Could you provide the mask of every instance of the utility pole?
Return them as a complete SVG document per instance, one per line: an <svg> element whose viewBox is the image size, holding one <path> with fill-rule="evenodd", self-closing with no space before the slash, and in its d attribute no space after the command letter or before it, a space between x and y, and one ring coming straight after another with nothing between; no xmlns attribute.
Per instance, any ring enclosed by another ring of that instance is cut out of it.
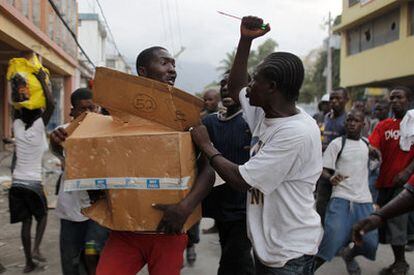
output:
<svg viewBox="0 0 414 275"><path fill-rule="evenodd" d="M327 61L326 88L327 91L325 92L330 93L332 90L332 50L331 46L332 34L332 23L331 12L329 12L328 23L328 33L327 52Z"/></svg>

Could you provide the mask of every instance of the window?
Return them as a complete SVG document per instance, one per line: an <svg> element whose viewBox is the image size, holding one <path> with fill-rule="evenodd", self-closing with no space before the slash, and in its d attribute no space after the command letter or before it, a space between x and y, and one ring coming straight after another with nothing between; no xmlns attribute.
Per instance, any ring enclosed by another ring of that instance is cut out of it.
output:
<svg viewBox="0 0 414 275"><path fill-rule="evenodd" d="M382 15L374 19L356 27L352 29L347 32L348 52L349 55L355 54L369 49L389 43L395 41L399 39L400 27L400 9L397 9L384 15Z"/></svg>
<svg viewBox="0 0 414 275"><path fill-rule="evenodd" d="M360 0L349 0L348 4L349 2L348 6L350 7L360 2Z"/></svg>
<svg viewBox="0 0 414 275"><path fill-rule="evenodd" d="M355 54L359 52L360 52L360 28L357 28L350 30L347 35L348 41L347 40L348 50L348 54L351 55Z"/></svg>
<svg viewBox="0 0 414 275"><path fill-rule="evenodd" d="M410 34L413 35L414 35L414 3L410 3L409 9L410 27Z"/></svg>
<svg viewBox="0 0 414 275"><path fill-rule="evenodd" d="M106 66L110 68L116 68L116 64L115 60L111 59L107 59L106 62Z"/></svg>

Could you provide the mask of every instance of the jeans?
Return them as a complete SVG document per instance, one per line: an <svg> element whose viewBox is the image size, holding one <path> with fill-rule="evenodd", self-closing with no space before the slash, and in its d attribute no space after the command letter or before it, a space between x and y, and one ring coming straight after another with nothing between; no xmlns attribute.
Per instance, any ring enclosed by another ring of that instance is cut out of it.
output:
<svg viewBox="0 0 414 275"><path fill-rule="evenodd" d="M192 226L187 232L188 238L188 242L187 247L190 247L194 245L195 244L199 243L200 239L200 230L199 225L200 227L200 222L198 222Z"/></svg>
<svg viewBox="0 0 414 275"><path fill-rule="evenodd" d="M215 221L218 228L221 248L221 256L217 275L254 275L254 267L252 253L251 254L252 248L251 243L247 235L246 220L241 220L239 221L233 221L225 222Z"/></svg>
<svg viewBox="0 0 414 275"><path fill-rule="evenodd" d="M77 275L83 273L84 266L82 265L81 256L87 242L94 242L94 248L98 251L102 250L109 233L108 229L101 227L92 220L88 220L81 222L77 222L61 219L60 238L60 250L61 260L62 274L67 275Z"/></svg>
<svg viewBox="0 0 414 275"><path fill-rule="evenodd" d="M266 266L263 264L255 257L256 275L314 275L314 256L308 255L304 255L304 256L290 260L284 266L279 268L271 267Z"/></svg>

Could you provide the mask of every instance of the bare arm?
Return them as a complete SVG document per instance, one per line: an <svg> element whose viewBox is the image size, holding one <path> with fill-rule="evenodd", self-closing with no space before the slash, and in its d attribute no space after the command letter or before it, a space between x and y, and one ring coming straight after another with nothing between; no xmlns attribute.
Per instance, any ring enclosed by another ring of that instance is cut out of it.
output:
<svg viewBox="0 0 414 275"><path fill-rule="evenodd" d="M240 173L237 164L233 163L222 156L221 156L219 151L213 146L209 138L206 126L197 126L191 130L192 139L195 144L197 144L200 149L210 161L210 163L223 180L233 188L239 191L244 192L250 189L251 187L243 178Z"/></svg>
<svg viewBox="0 0 414 275"><path fill-rule="evenodd" d="M46 106L44 111L42 115L42 118L45 125L47 125L53 113L55 106L55 102L52 95L49 87L46 82L46 74L41 68L37 74L35 74L36 77L39 81L42 87L46 101Z"/></svg>
<svg viewBox="0 0 414 275"><path fill-rule="evenodd" d="M164 214L157 228L157 231L161 231L170 234L178 234L182 232L182 228L187 219L202 200L207 196L214 184L215 179L215 175L207 160L204 156L201 156L197 162L198 170L198 174L190 193L179 203L170 205L158 204L152 207L164 212Z"/></svg>
<svg viewBox="0 0 414 275"><path fill-rule="evenodd" d="M388 219L407 213L414 210L414 193L408 189L405 189L396 197L374 214L372 214L367 218L360 221L354 225L353 232L353 239L356 244L361 245L363 241L363 237L366 233L379 227L382 223Z"/></svg>
<svg viewBox="0 0 414 275"><path fill-rule="evenodd" d="M248 59L252 42L256 38L262 36L270 30L270 26L267 24L265 30L262 30L261 27L263 23L262 19L255 17L249 16L243 18L240 28L240 32L241 34L235 58L229 77L228 86L229 93L232 98L235 102L239 103L239 93L242 88L247 86L248 82L248 73L247 69Z"/></svg>

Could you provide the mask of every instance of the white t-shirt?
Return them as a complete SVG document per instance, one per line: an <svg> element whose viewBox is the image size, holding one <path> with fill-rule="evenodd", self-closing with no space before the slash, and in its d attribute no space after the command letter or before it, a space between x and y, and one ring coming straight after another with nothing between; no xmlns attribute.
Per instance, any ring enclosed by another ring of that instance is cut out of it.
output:
<svg viewBox="0 0 414 275"><path fill-rule="evenodd" d="M90 199L87 191L70 191L64 192L64 179L65 175L63 174L61 181L58 195L57 204L55 211L56 215L61 219L77 222L81 222L90 219L81 213L81 209L85 208L90 206Z"/></svg>
<svg viewBox="0 0 414 275"><path fill-rule="evenodd" d="M244 88L240 93L240 101L248 124L253 133L251 155L251 159L239 168L240 174L253 189L248 192L247 199L247 225L249 237L252 242L255 252L259 259L264 265L272 267L282 267L289 260L306 255L316 255L323 233L320 218L315 209L314 193L316 184L322 170L322 151L320 139L320 131L314 119L301 110L297 115L285 118L266 118L262 109L250 106Z"/></svg>
<svg viewBox="0 0 414 275"><path fill-rule="evenodd" d="M332 141L324 152L323 159L323 167L334 170L341 175L349 177L336 186L334 186L331 197L336 197L341 198L358 203L372 203L372 197L369 190L368 179L368 170L369 150L367 145L364 141L347 139L346 140L342 153L338 160L337 159L338 154L342 146L342 136Z"/></svg>
<svg viewBox="0 0 414 275"><path fill-rule="evenodd" d="M42 161L43 155L48 149L48 144L46 136L45 127L42 117L40 117L34 121L31 127L26 130L25 128L25 124L20 118L13 121L13 129L15 138L16 158L16 165L13 174L13 178L24 180L29 180L42 181Z"/></svg>
<svg viewBox="0 0 414 275"><path fill-rule="evenodd" d="M72 191L64 192L64 181L65 175L63 174L61 179L56 208L55 211L56 214L59 218L71 221L80 222L85 221L89 219L81 213L81 209L85 208L90 206L90 200L87 191ZM65 124L57 128L61 127L65 128L70 124Z"/></svg>

